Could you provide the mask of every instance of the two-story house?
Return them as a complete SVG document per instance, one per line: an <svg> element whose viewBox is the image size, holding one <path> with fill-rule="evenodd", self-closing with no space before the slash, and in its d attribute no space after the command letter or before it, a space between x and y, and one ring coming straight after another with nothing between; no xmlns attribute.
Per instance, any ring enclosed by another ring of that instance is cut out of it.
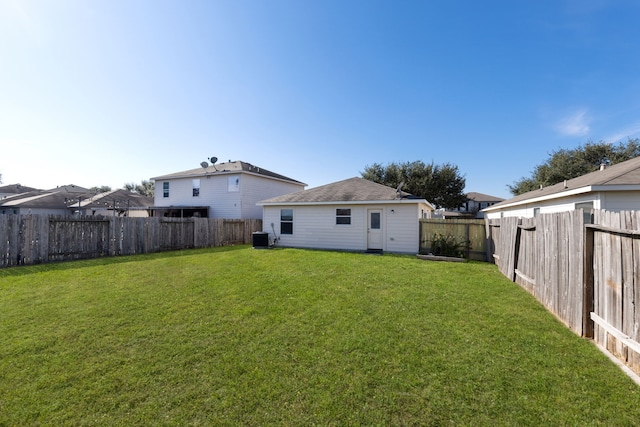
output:
<svg viewBox="0 0 640 427"><path fill-rule="evenodd" d="M262 207L257 205L258 201L303 190L307 184L242 161L231 161L224 163L210 165L204 162L200 168L150 178L155 184L153 216L189 217L196 216L212 218L237 219L262 219Z"/></svg>

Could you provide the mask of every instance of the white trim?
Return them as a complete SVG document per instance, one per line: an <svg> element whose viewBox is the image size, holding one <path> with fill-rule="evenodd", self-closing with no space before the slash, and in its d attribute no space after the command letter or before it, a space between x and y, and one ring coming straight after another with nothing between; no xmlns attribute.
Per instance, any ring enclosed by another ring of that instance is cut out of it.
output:
<svg viewBox="0 0 640 427"><path fill-rule="evenodd" d="M499 206L493 205L483 209L482 212L488 212L499 211L503 209L523 205L562 198L575 195L588 193L622 191L640 191L640 184L629 185L621 184L619 185L589 185L570 190L566 190L559 192L538 197L534 197L505 204L500 204Z"/></svg>
<svg viewBox="0 0 640 427"><path fill-rule="evenodd" d="M576 188L578 189L564 191L560 193L555 193L543 196L530 198L513 202L507 204L493 205L482 210L483 212L498 211L504 208L514 207L517 206L544 201L562 198L569 196L580 194L588 193L593 191L591 186L585 186L587 187Z"/></svg>

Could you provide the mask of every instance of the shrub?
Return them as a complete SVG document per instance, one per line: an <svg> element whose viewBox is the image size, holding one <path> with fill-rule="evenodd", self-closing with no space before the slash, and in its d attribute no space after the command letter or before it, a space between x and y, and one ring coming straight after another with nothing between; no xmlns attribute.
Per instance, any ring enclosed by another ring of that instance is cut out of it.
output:
<svg viewBox="0 0 640 427"><path fill-rule="evenodd" d="M455 236L450 234L448 235L444 235L439 233L435 233L430 241L431 253L435 255L454 257L464 257L467 242L464 238Z"/></svg>

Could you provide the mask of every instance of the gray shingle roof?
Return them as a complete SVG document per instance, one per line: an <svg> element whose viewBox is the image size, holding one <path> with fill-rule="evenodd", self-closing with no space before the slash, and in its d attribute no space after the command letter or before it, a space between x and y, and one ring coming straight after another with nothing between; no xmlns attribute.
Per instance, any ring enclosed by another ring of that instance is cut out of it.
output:
<svg viewBox="0 0 640 427"><path fill-rule="evenodd" d="M154 181L181 178L186 178L217 175L242 172L255 174L271 178L288 181L299 184L306 185L305 183L293 179L273 172L263 168L255 166L249 163L241 161L233 161L209 166L206 168L197 168L188 170L150 178Z"/></svg>
<svg viewBox="0 0 640 427"><path fill-rule="evenodd" d="M48 190L37 190L30 192L21 194L5 199L0 200L0 206L12 207L39 208L53 208L60 209L68 207L74 204L77 206L78 200L82 200L81 207L91 207L101 205L97 202L102 200L102 204L116 200L126 204L128 200L128 207L145 207L153 205L153 199L121 189L108 192L95 194L91 190L81 187L73 185L67 185Z"/></svg>
<svg viewBox="0 0 640 427"><path fill-rule="evenodd" d="M5 194L20 194L28 192L38 190L35 188L24 186L20 184L9 184L11 185L0 186L0 193Z"/></svg>
<svg viewBox="0 0 640 427"><path fill-rule="evenodd" d="M467 199L472 200L478 202L499 202L504 200L505 199L501 198L476 192L469 192L467 194L466 193Z"/></svg>
<svg viewBox="0 0 640 427"><path fill-rule="evenodd" d="M562 182L525 193L486 208L485 211L497 209L508 205L519 204L532 199L536 199L542 197L562 197L562 194L579 189L584 189L588 191L594 187L599 187L597 191L606 191L607 187L618 186L623 186L640 185L640 156L611 166L604 169L589 173L566 181L566 185Z"/></svg>
<svg viewBox="0 0 640 427"><path fill-rule="evenodd" d="M424 200L403 191L398 194L395 188L390 187L366 180L362 178L355 177L349 179L309 189L272 198L259 202L259 204L311 203L344 202L390 201L412 199L417 201Z"/></svg>

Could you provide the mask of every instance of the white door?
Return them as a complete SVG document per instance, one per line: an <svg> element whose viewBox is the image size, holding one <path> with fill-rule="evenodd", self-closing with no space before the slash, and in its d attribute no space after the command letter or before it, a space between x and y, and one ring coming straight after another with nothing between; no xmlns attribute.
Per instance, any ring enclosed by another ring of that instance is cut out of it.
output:
<svg viewBox="0 0 640 427"><path fill-rule="evenodd" d="M378 209L368 209L368 220L367 249L372 250L383 250L383 241L382 218L382 210Z"/></svg>

